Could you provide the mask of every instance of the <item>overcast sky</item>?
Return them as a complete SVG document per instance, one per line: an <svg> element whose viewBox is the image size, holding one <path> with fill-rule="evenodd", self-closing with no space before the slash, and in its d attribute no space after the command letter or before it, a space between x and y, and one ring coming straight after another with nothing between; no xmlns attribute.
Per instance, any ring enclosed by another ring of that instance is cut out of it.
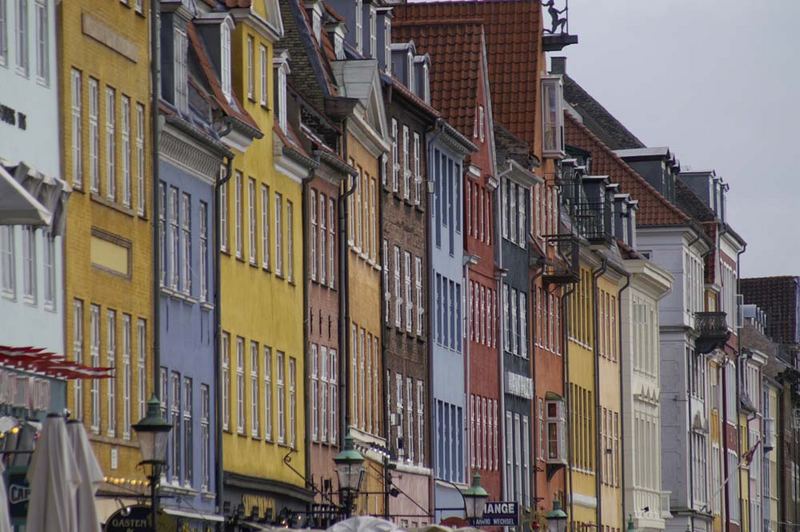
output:
<svg viewBox="0 0 800 532"><path fill-rule="evenodd" d="M800 275L800 227L797 209L800 202L800 167L797 163L800 117L800 0L570 0L569 5L569 31L579 36L580 43L566 48L567 72L648 146L669 146L683 164L694 169L713 168L730 184L728 222L749 243L742 259L742 276Z"/></svg>

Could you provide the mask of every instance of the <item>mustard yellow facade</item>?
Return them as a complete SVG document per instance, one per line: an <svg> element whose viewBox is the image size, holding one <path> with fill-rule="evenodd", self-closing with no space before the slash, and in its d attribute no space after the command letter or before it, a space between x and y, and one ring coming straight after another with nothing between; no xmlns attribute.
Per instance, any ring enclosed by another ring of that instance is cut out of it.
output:
<svg viewBox="0 0 800 532"><path fill-rule="evenodd" d="M115 366L117 375L112 379L69 383L68 404L73 416L84 422L108 483L100 487L100 493L128 494L142 488L141 457L135 433L129 426L143 417L145 401L152 392L153 286L150 131L150 73L148 3L141 0L114 2L89 0L58 3L59 70L63 169L73 191L67 207L67 227L65 233L66 339L67 357L94 366Z"/></svg>
<svg viewBox="0 0 800 532"><path fill-rule="evenodd" d="M232 90L261 133L244 151L235 147L228 182L221 188L221 341L223 460L225 497L250 509L257 507L261 516L269 509L276 515L287 503L275 494L275 490L287 494L294 488L302 497L305 472L304 364L302 222L302 189L300 177L278 170L273 128L277 126L273 81L275 77L274 47L280 22L276 3L253 2L252 8L230 10L235 27L231 32L231 54ZM283 463L286 456L290 457L292 469ZM274 7L275 13L265 11Z"/></svg>

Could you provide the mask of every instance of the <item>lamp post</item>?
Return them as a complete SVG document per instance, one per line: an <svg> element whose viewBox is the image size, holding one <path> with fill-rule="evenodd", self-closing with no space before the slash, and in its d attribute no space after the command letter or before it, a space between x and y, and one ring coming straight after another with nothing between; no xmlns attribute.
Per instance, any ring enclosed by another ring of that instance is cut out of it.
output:
<svg viewBox="0 0 800 532"><path fill-rule="evenodd" d="M166 461L167 441L171 425L161 417L159 400L154 396L147 403L147 408L145 417L131 427L136 431L140 446L140 451L142 455L142 460L139 465L151 465L151 471L149 476L152 517L152 525L154 532L156 528L156 522L158 507L157 484L160 478L162 468Z"/></svg>
<svg viewBox="0 0 800 532"><path fill-rule="evenodd" d="M631 514L629 514L629 518L627 523L627 527L626 531L629 532L635 532L635 528L633 519Z"/></svg>
<svg viewBox="0 0 800 532"><path fill-rule="evenodd" d="M352 436L346 436L343 449L334 459L339 484L340 496L345 518L349 518L352 512L353 502L360 488L365 473L364 462L364 458L359 452L354 449Z"/></svg>
<svg viewBox="0 0 800 532"><path fill-rule="evenodd" d="M553 500L553 509L546 514L545 516L548 521L548 532L565 532L567 524L567 514L562 509L560 500Z"/></svg>
<svg viewBox="0 0 800 532"><path fill-rule="evenodd" d="M482 487L480 482L481 478L479 472L474 472L472 478L471 486L461 492L465 507L465 516L469 522L479 519L483 517L484 510L488 497L488 492Z"/></svg>

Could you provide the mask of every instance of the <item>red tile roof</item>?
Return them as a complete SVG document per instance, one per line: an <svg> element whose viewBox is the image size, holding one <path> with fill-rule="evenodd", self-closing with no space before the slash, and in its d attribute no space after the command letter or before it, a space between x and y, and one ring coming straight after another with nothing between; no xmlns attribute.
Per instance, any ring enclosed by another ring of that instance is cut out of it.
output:
<svg viewBox="0 0 800 532"><path fill-rule="evenodd" d="M403 25L393 29L396 40L413 40L418 53L426 53L430 55L432 63L430 75L431 93L431 104L455 127L468 138L472 136L479 82L479 64L482 46L482 25L474 23L453 23L449 22L445 24L431 23L416 25Z"/></svg>
<svg viewBox="0 0 800 532"><path fill-rule="evenodd" d="M565 116L565 132L567 144L591 152L591 173L597 175L608 175L612 181L620 184L621 189L639 201L639 209L637 215L637 224L643 226L682 225L690 223L689 217L683 212L671 203L609 148L585 126L567 112Z"/></svg>
<svg viewBox="0 0 800 532"><path fill-rule="evenodd" d="M504 126L516 136L535 147L536 133L536 112L538 97L539 61L541 50L541 6L538 0L491 0L476 2L446 2L402 4L394 7L393 31L406 25L449 24L482 23L486 41L494 120ZM403 32L404 37L417 39L415 35ZM450 43L449 53L458 47L454 43ZM433 56L434 63L441 61Z"/></svg>
<svg viewBox="0 0 800 532"><path fill-rule="evenodd" d="M392 86L392 90L397 92L404 98L416 106L422 111L435 118L439 118L443 115L437 110L420 98L410 90L399 80L391 75L390 80Z"/></svg>

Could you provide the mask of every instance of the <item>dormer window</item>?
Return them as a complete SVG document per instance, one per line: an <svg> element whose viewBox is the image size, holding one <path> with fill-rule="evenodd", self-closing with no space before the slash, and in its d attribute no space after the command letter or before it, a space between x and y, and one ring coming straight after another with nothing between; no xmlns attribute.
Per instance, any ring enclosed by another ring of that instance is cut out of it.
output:
<svg viewBox="0 0 800 532"><path fill-rule="evenodd" d="M426 103L430 104L430 91L429 70L429 66L426 61L423 65L422 95L423 99Z"/></svg>
<svg viewBox="0 0 800 532"><path fill-rule="evenodd" d="M321 43L323 8L320 1L315 1L306 4L306 8L310 13L312 24L312 31L318 43Z"/></svg>
<svg viewBox="0 0 800 532"><path fill-rule="evenodd" d="M370 51L370 57L377 59L378 55L377 44L377 14L376 10L374 6L370 6L369 13L369 29Z"/></svg>
<svg viewBox="0 0 800 532"><path fill-rule="evenodd" d="M362 0L355 0L355 46L358 52L361 53L363 52L363 47L362 43L363 39L363 5Z"/></svg>
<svg viewBox="0 0 800 532"><path fill-rule="evenodd" d="M413 90L414 84L413 55L410 50L407 54L406 68L407 70L407 87Z"/></svg>
<svg viewBox="0 0 800 532"><path fill-rule="evenodd" d="M180 112L185 113L188 111L188 75L187 64L188 42L186 32L176 27L174 30L173 57L174 66L173 71L174 93L174 105Z"/></svg>
<svg viewBox="0 0 800 532"><path fill-rule="evenodd" d="M232 100L231 91L231 29L229 21L224 21L220 27L220 75L222 92L228 101Z"/></svg>
<svg viewBox="0 0 800 532"><path fill-rule="evenodd" d="M483 106L479 104L478 109L478 135L481 143L485 142L485 111Z"/></svg>
<svg viewBox="0 0 800 532"><path fill-rule="evenodd" d="M273 60L273 65L275 73L274 108L276 113L275 118L281 130L286 132L287 126L287 79L289 72L288 55L285 50L276 54Z"/></svg>
<svg viewBox="0 0 800 532"><path fill-rule="evenodd" d="M563 96L563 88L561 76L547 76L542 78L543 132L543 156L550 157L560 158L564 156Z"/></svg>
<svg viewBox="0 0 800 532"><path fill-rule="evenodd" d="M384 52L385 56L384 61L387 74L391 74L392 69L391 66L391 20L388 13L383 16L384 24Z"/></svg>

